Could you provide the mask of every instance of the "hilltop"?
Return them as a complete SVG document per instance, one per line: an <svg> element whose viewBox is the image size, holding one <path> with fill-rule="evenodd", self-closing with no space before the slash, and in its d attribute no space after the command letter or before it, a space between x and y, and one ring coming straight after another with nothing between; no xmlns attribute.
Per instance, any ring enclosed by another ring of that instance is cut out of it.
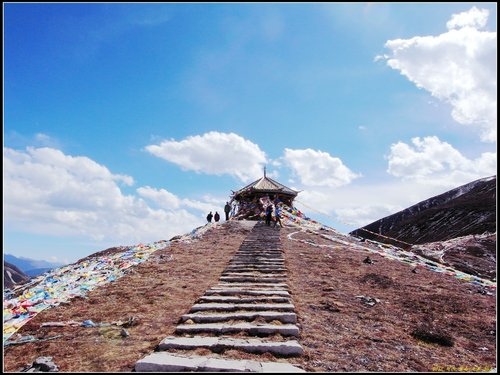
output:
<svg viewBox="0 0 500 375"><path fill-rule="evenodd" d="M288 281L296 308L300 330L299 340L306 353L303 357L262 359L290 362L308 371L364 371L417 372L444 369L487 370L496 367L496 284L464 275L397 248L373 243L363 243L316 223L284 221L288 224L279 230L288 272ZM222 224L208 224L198 237L179 237L153 252L147 260L129 269L125 276L53 308L42 311L22 327L15 335L43 340L4 347L4 371L15 371L31 363L39 356L51 356L62 372L129 372L139 359L152 352L163 338L172 334L179 319L218 278L251 229L252 222L231 220ZM257 355L231 351L225 354L235 358L252 358ZM88 320L108 324L89 328L77 323ZM119 334L124 326L129 336Z"/></svg>

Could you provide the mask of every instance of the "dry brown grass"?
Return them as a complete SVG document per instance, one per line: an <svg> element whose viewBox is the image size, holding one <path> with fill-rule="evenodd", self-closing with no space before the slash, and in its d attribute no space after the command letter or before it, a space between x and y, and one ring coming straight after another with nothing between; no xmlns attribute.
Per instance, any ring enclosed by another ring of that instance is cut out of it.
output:
<svg viewBox="0 0 500 375"><path fill-rule="evenodd" d="M286 228L281 233L292 292L301 328L301 342L305 350L305 356L294 361L308 371L333 371L420 372L447 367L453 369L494 368L496 363L496 296L481 295L479 287L462 282L455 278L421 268L416 274L412 272L413 267L378 255L355 251L311 233L298 233L292 238L304 240L317 245L333 245L333 248L313 246L300 242L288 240L286 235L297 230ZM373 297L381 301L371 307L357 296ZM374 261L372 265L363 262L368 254Z"/></svg>
<svg viewBox="0 0 500 375"><path fill-rule="evenodd" d="M280 230L288 273L288 283L292 291L301 330L300 341L305 350L305 356L297 358L277 359L270 355L257 355L228 350L223 354L228 357L290 362L310 371L375 371L380 372L431 371L435 366L494 367L496 362L496 297L478 293L479 288L448 276L423 269L414 274L408 265L371 254L374 264L362 263L368 254L351 250L344 245L337 245L333 248L320 248L310 243L332 245L331 241L311 233L300 233L293 237L308 240L310 244L289 240L286 235L298 229L286 227ZM32 362L39 356L52 356L55 363L63 372L131 372L137 360L152 352L163 338L172 334L181 317L209 287L213 286L248 232L233 221L206 233L201 240L188 243L174 243L134 269L131 273L113 283L89 293L87 299L77 298L67 304L42 312L19 331L23 335L45 337L63 334L59 339L8 347L4 351L4 371L15 371ZM137 323L127 328L130 337L120 337L118 328L40 327L42 322L92 319L95 323L124 321L133 316ZM452 341L452 347L432 340L433 334ZM370 308L360 296L376 298L379 302ZM160 259L161 254L173 255L173 260L168 262ZM203 348L197 354L206 354Z"/></svg>

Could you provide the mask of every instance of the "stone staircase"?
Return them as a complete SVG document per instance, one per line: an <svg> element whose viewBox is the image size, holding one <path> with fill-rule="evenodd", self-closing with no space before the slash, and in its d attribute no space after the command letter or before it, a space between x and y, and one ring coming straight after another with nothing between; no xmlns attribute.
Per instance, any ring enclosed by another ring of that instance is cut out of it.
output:
<svg viewBox="0 0 500 375"><path fill-rule="evenodd" d="M286 270L279 235L279 229L257 223L242 243L239 249L222 274L217 285L209 289L205 293L189 311L181 317L174 336L167 337L161 341L155 352L139 360L134 367L136 372L221 372L305 372L302 369L287 362L286 357L301 356L304 348L298 343L299 329L295 324L297 319L286 281ZM224 352L235 350L259 355L269 353L276 357L276 361L263 361L252 359L239 359L229 358ZM209 354L199 356L200 348Z"/></svg>

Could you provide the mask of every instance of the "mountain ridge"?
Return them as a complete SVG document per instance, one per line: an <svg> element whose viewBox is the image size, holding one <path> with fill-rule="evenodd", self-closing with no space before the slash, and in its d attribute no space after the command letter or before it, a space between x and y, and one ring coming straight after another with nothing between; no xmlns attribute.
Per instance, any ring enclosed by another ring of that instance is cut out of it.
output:
<svg viewBox="0 0 500 375"><path fill-rule="evenodd" d="M17 267L26 274L30 276L37 276L51 269L60 267L65 264L61 262L51 262L44 260L38 260L30 258L24 257L18 257L14 255L10 254L4 254L4 262L9 262Z"/></svg>
<svg viewBox="0 0 500 375"><path fill-rule="evenodd" d="M8 262L4 261L4 271L3 276L4 288L12 288L18 285L22 285L30 280L30 276L21 271L17 266Z"/></svg>
<svg viewBox="0 0 500 375"><path fill-rule="evenodd" d="M376 241L393 244L399 246L403 243L410 245L415 245L432 242L449 240L453 238L470 235L496 232L496 175L468 183L423 201L350 232L349 234Z"/></svg>

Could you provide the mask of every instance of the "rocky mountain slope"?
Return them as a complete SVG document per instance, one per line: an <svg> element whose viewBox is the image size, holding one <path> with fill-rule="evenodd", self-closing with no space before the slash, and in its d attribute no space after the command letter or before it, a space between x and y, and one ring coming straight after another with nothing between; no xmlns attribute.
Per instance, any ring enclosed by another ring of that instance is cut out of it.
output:
<svg viewBox="0 0 500 375"><path fill-rule="evenodd" d="M3 279L4 283L3 284L4 288L8 288L10 289L23 284L29 281L30 277L24 273L16 266L8 262L4 261L4 274Z"/></svg>
<svg viewBox="0 0 500 375"><path fill-rule="evenodd" d="M392 244L401 247L432 260L451 266L466 273L496 280L496 176L475 181L421 202L397 213L384 218L351 232L352 235L362 238L362 241L376 241L380 243Z"/></svg>
<svg viewBox="0 0 500 375"><path fill-rule="evenodd" d="M439 241L444 241L463 236L496 232L496 175L488 178L477 180L421 202L394 214L381 219L361 228L354 230L350 234L386 243L391 243L399 246L420 244Z"/></svg>
<svg viewBox="0 0 500 375"><path fill-rule="evenodd" d="M440 241L417 245L412 246L409 250L445 265L449 265L468 274L475 275L492 280L496 280L496 233L493 234L471 235L460 237L445 241Z"/></svg>

